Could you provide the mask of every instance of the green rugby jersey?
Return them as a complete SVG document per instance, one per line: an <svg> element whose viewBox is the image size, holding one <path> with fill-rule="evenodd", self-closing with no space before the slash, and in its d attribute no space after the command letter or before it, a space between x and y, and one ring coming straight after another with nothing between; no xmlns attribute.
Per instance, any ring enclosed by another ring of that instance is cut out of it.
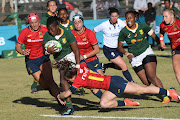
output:
<svg viewBox="0 0 180 120"><path fill-rule="evenodd" d="M70 44L75 41L76 41L76 40L73 34L70 32L61 28L60 27L61 31L61 35L59 36L61 36L58 40L53 36L47 32L45 34L43 38L43 44L47 44L45 43L51 40L55 40L61 43L62 47L62 50L59 52L53 53L54 59L59 60L63 58L67 55L71 53L72 51Z"/></svg>
<svg viewBox="0 0 180 120"><path fill-rule="evenodd" d="M47 25L47 19L53 15L48 11L42 18L40 22L40 24ZM57 13L55 13L56 15L57 17Z"/></svg>
<svg viewBox="0 0 180 120"><path fill-rule="evenodd" d="M140 23L136 23L136 27L137 29L135 33L133 33L127 25L121 30L119 34L118 41L124 42L125 40L128 45L128 52L134 54L132 55L137 56L144 52L149 46L149 43L147 38L147 34L151 29L148 25Z"/></svg>
<svg viewBox="0 0 180 120"><path fill-rule="evenodd" d="M59 22L61 26L59 27L63 26L67 29L66 30L70 31L74 29L74 25L72 21L68 20L68 24L67 22L68 26L66 28L66 25L64 25L60 22Z"/></svg>

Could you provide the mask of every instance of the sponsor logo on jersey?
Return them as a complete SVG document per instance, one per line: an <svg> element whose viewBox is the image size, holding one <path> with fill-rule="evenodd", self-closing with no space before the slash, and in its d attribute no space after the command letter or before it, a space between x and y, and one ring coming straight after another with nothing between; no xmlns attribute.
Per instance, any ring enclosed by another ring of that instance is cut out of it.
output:
<svg viewBox="0 0 180 120"><path fill-rule="evenodd" d="M137 37L137 33L133 36L136 37Z"/></svg>
<svg viewBox="0 0 180 120"><path fill-rule="evenodd" d="M26 37L31 37L33 35L29 35Z"/></svg>
<svg viewBox="0 0 180 120"><path fill-rule="evenodd" d="M87 36L83 35L83 41L86 41L86 37Z"/></svg>
<svg viewBox="0 0 180 120"><path fill-rule="evenodd" d="M129 32L128 38L132 37L131 36Z"/></svg>
<svg viewBox="0 0 180 120"><path fill-rule="evenodd" d="M86 42L77 42L78 45L85 45L89 43L88 41Z"/></svg>
<svg viewBox="0 0 180 120"><path fill-rule="evenodd" d="M64 45L67 41L66 40L66 38L62 38L62 42Z"/></svg>
<svg viewBox="0 0 180 120"><path fill-rule="evenodd" d="M167 27L163 29L165 30L169 29L167 28Z"/></svg>
<svg viewBox="0 0 180 120"><path fill-rule="evenodd" d="M73 30L73 26L71 25L70 24L70 29Z"/></svg>
<svg viewBox="0 0 180 120"><path fill-rule="evenodd" d="M141 30L143 29L139 30L139 32L142 36L144 34L143 30Z"/></svg>
<svg viewBox="0 0 180 120"><path fill-rule="evenodd" d="M39 32L39 37L42 38L43 38L42 32Z"/></svg>

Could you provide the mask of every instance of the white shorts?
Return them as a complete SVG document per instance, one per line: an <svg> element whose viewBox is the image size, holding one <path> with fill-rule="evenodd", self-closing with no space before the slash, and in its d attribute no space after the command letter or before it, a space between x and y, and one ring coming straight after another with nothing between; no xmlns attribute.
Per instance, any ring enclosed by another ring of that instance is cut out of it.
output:
<svg viewBox="0 0 180 120"><path fill-rule="evenodd" d="M130 62L132 66L133 67L137 67L141 65L142 65L143 59L148 55L154 55L154 53L150 45L146 50L147 51L145 51L141 54L140 55L133 58L132 57L132 61L131 59Z"/></svg>
<svg viewBox="0 0 180 120"><path fill-rule="evenodd" d="M71 53L67 55L63 58L59 60L56 60L56 62L61 61L67 60L72 62L73 64L74 62L74 67L76 63L75 56L75 55L72 51ZM61 70L59 69L58 69L59 71Z"/></svg>

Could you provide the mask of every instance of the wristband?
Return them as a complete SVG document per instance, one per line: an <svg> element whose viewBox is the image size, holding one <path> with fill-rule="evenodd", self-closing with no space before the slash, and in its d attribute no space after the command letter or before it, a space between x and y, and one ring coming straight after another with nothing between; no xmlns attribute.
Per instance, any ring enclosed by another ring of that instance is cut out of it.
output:
<svg viewBox="0 0 180 120"><path fill-rule="evenodd" d="M76 64L75 68L76 67L78 70L80 68L80 64Z"/></svg>
<svg viewBox="0 0 180 120"><path fill-rule="evenodd" d="M83 55L84 59L87 59L87 56L85 55Z"/></svg>
<svg viewBox="0 0 180 120"><path fill-rule="evenodd" d="M161 36L160 37L160 41L163 41L163 38L165 37Z"/></svg>

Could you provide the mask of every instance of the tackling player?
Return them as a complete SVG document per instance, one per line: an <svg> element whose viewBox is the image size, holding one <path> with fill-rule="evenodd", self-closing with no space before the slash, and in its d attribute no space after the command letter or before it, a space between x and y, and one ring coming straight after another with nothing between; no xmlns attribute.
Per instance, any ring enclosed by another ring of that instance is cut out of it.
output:
<svg viewBox="0 0 180 120"><path fill-rule="evenodd" d="M61 69L65 69L64 72L64 76L67 81L72 82L72 85L69 90L67 90L59 94L57 97L61 103L62 104L64 104L63 100L65 99L73 93L74 93L77 88L81 87L85 87L88 89L95 88L100 89L104 89L105 91L102 96L100 102L100 106L103 108L113 108L119 106L136 106L141 105L136 101L132 101L126 98L124 101L116 100L114 99L117 97L121 97L122 93L133 94L143 94L147 93L163 95L169 96L179 102L180 100L180 96L176 93L177 92L173 89L166 90L166 89L153 86L149 86L143 87L133 82L129 82L123 79L122 77L118 76L113 76L105 75L103 76L99 74L92 71L93 70L88 69L85 63L85 62L80 63L80 67L77 72L77 69L71 66L71 62L69 65L68 62L69 61L66 61L58 63L58 66L61 66Z"/></svg>
<svg viewBox="0 0 180 120"><path fill-rule="evenodd" d="M173 9L166 9L165 11L164 9L163 16L163 21L160 25L160 43L162 48L166 48L165 43L163 41L164 36L165 32L166 32L171 43L172 53L172 61L173 67L176 77L177 80L180 86L180 18L177 18Z"/></svg>
<svg viewBox="0 0 180 120"><path fill-rule="evenodd" d="M28 74L33 76L40 84L44 89L49 90L52 96L56 97L59 93L59 89L56 83L54 82L52 74L52 70L51 65L49 60L49 56L45 56L43 53L43 39L44 35L47 31L47 28L38 25L40 23L38 15L35 13L30 13L28 16L28 20L29 26L23 29L20 34L17 41L16 46L15 48L17 52L23 55L25 55L25 59L26 67ZM25 47L25 50L22 50L21 47L23 43Z"/></svg>

